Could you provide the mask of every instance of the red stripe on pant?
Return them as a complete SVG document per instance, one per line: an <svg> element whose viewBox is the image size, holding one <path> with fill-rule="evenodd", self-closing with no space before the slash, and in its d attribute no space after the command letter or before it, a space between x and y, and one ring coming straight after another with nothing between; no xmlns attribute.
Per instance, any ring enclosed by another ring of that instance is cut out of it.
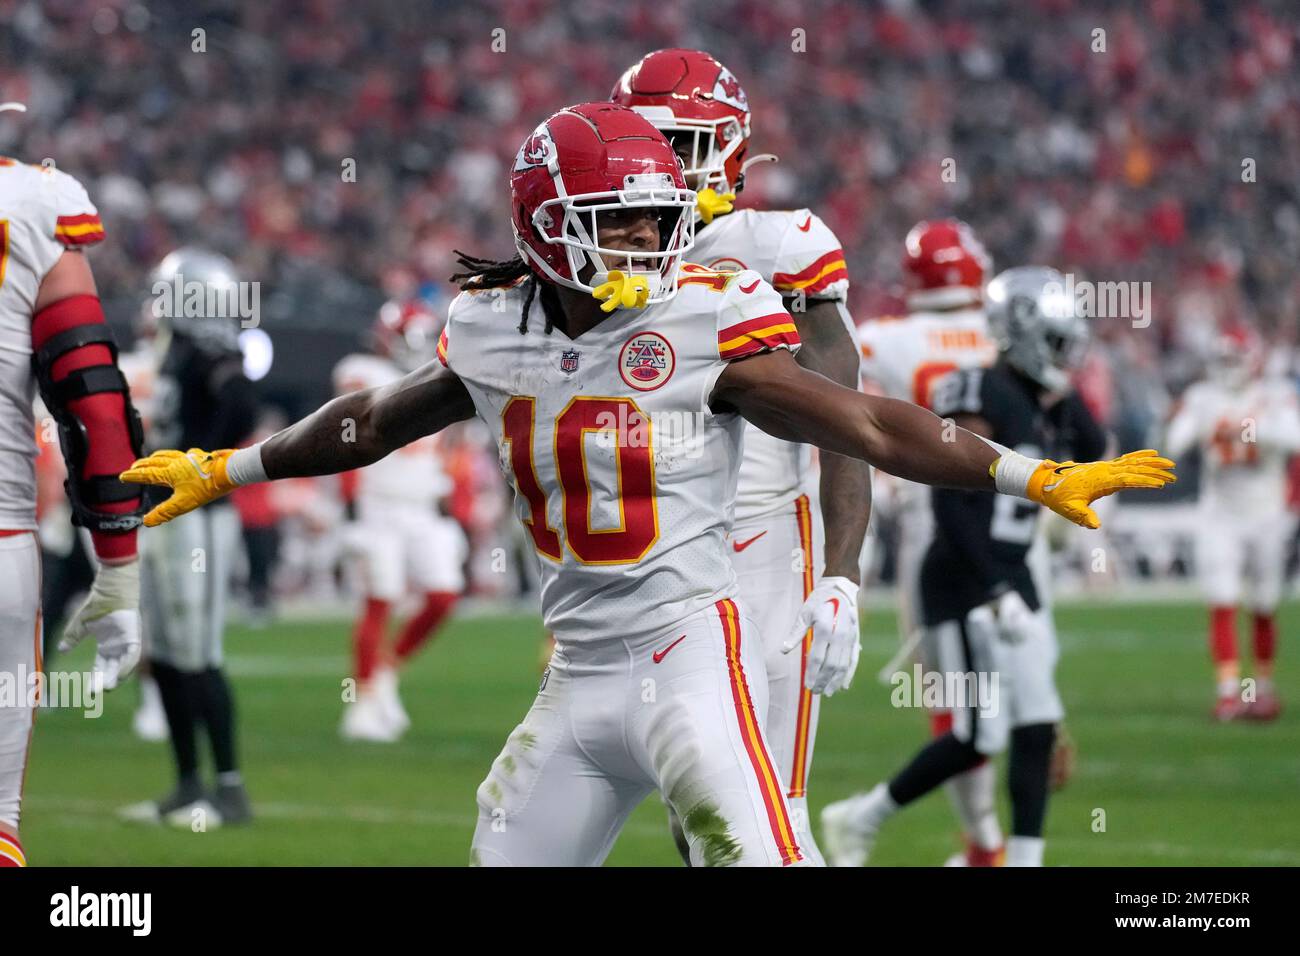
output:
<svg viewBox="0 0 1300 956"><path fill-rule="evenodd" d="M758 781L770 827L781 857L782 866L802 860L802 854L795 841L794 832L780 790L779 779L762 738L741 662L741 638L738 610L732 601L725 599L716 603L723 631L733 702L746 750Z"/></svg>

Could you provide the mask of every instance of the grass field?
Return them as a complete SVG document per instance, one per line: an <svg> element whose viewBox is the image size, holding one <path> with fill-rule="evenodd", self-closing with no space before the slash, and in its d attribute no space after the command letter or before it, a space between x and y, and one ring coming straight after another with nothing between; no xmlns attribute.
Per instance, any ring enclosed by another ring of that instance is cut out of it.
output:
<svg viewBox="0 0 1300 956"><path fill-rule="evenodd" d="M172 783L166 745L141 743L129 731L134 689L112 694L100 720L85 720L78 711L44 710L38 719L26 790L24 841L32 863L50 865L466 864L475 815L474 792L509 732L528 708L537 684L539 624L533 617L508 616L455 621L405 674L402 692L415 726L397 746L346 745L338 737L340 679L348 666L346 622L278 624L265 631L233 630L226 644L240 715L245 774L259 817L251 828L191 833L117 821L117 807L162 793ZM1079 754L1077 777L1051 804L1047 832L1049 865L1300 865L1300 666L1293 641L1284 642L1278 677L1289 711L1275 724L1213 726L1208 719L1210 687L1201 609L1190 604L1060 608L1062 655L1059 676ZM823 706L810 792L815 816L824 803L873 784L897 768L925 738L923 712L894 709L874 674L895 648L893 617L876 611L864 616L864 651L856 685ZM883 865L927 865L941 862L959 843L945 796L936 792L890 822L872 862ZM653 796L632 816L609 861L618 865L678 865L659 800ZM1281 632L1290 638L1300 630L1300 605L1289 605L1282 613ZM81 650L61 667L87 667L90 654ZM1106 832L1092 831L1096 808L1106 811Z"/></svg>

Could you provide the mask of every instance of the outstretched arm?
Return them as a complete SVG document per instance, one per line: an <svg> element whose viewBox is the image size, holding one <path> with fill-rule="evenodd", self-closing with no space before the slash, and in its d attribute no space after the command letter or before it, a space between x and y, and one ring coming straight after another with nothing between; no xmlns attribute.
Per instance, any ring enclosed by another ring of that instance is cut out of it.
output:
<svg viewBox="0 0 1300 956"><path fill-rule="evenodd" d="M1080 464L1033 460L1001 448L915 405L847 389L799 366L788 352L780 349L730 363L717 380L710 402L716 408L732 408L764 430L786 440L809 442L836 453L860 458L898 477L936 486L980 490L995 490L1041 502L1076 523L1095 528L1100 522L1088 504L1097 498L1125 488L1158 488L1174 479L1171 462L1150 452L1134 452L1112 461Z"/></svg>
<svg viewBox="0 0 1300 956"><path fill-rule="evenodd" d="M369 465L417 439L438 432L449 425L473 417L474 405L460 378L435 361L390 384L339 396L307 417L266 440L261 447L261 459L268 479L332 474Z"/></svg>
<svg viewBox="0 0 1300 956"><path fill-rule="evenodd" d="M145 526L156 526L226 494L239 485L260 481L331 474L367 466L403 446L474 415L473 402L460 379L436 361L389 385L343 395L260 444L243 450L163 450L135 463L120 477L125 481L169 486L174 494L144 517Z"/></svg>

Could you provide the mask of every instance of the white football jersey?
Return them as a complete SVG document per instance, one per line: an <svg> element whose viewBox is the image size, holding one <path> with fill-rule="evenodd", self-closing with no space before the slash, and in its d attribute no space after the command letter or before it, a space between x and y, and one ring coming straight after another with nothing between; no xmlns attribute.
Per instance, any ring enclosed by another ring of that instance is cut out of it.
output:
<svg viewBox="0 0 1300 956"><path fill-rule="evenodd" d="M451 492L452 483L439 458L436 436L426 436L394 452L377 462L358 471L357 493L359 510L364 521L368 501L384 505L407 504L423 510L431 509L436 501ZM404 373L388 359L370 354L353 354L342 359L333 370L333 383L337 394L386 385L402 377Z"/></svg>
<svg viewBox="0 0 1300 956"><path fill-rule="evenodd" d="M989 365L996 358L997 350L988 333L986 317L982 309L978 307L945 312L918 311L903 317L890 317L869 321L857 329L862 359L861 372L863 379L874 382L890 397L929 408L932 383L951 371ZM896 500L900 509L928 508L929 499L927 487L899 480Z"/></svg>
<svg viewBox="0 0 1300 956"><path fill-rule="evenodd" d="M52 167L35 166L0 157L0 529L20 530L35 529L35 460L37 453L33 412L36 383L31 367L33 310L41 283L66 249L91 245L103 239L104 230L96 210L78 180Z"/></svg>
<svg viewBox="0 0 1300 956"><path fill-rule="evenodd" d="M714 414L706 403L728 361L775 349L798 350L798 334L778 294L755 272L721 273L685 264L675 298L640 310L618 310L575 340L557 330L545 335L541 304L535 300L526 335L518 333L526 282L503 291L461 293L454 301L438 349L440 360L463 381L498 444L501 468L516 492L515 509L539 555L543 620L561 645L651 635L733 593L735 580L726 542L739 466L743 420L733 413Z"/></svg>
<svg viewBox="0 0 1300 956"><path fill-rule="evenodd" d="M1223 517L1279 513L1286 510L1286 467L1289 456L1300 451L1300 417L1295 386L1281 378L1256 381L1236 391L1212 380L1193 384L1183 396L1169 426L1166 453L1174 459L1199 445L1203 458L1200 498L1202 506Z"/></svg>
<svg viewBox="0 0 1300 956"><path fill-rule="evenodd" d="M744 209L715 218L709 225L698 227L691 258L712 270L755 270L780 293L788 296L801 292L809 299L846 300L849 282L845 261L838 239L822 220L806 209L773 211ZM804 492L811 461L810 447L776 438L751 425L747 425L735 509L737 521L746 521L782 509Z"/></svg>

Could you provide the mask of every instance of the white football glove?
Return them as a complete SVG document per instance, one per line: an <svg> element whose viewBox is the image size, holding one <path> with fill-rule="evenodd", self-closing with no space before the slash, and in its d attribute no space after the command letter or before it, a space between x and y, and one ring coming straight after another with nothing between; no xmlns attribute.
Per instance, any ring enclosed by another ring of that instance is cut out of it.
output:
<svg viewBox="0 0 1300 956"><path fill-rule="evenodd" d="M112 690L133 671L141 656L139 604L139 559L127 563L112 565L101 564L95 576L89 596L67 624L59 647L60 651L69 651L87 637L93 638L97 646L94 668L102 677L104 690Z"/></svg>
<svg viewBox="0 0 1300 956"><path fill-rule="evenodd" d="M857 667L861 648L858 617L858 585L845 577L825 577L819 581L798 612L791 637L781 648L785 654L802 645L806 632L811 626L813 635L805 670L805 687L814 693L830 696L849 687Z"/></svg>
<svg viewBox="0 0 1300 956"><path fill-rule="evenodd" d="M1028 606L1018 591L1011 589L1001 595L991 603L997 626L998 636L1007 644L1020 644L1030 635L1035 625L1034 613Z"/></svg>

